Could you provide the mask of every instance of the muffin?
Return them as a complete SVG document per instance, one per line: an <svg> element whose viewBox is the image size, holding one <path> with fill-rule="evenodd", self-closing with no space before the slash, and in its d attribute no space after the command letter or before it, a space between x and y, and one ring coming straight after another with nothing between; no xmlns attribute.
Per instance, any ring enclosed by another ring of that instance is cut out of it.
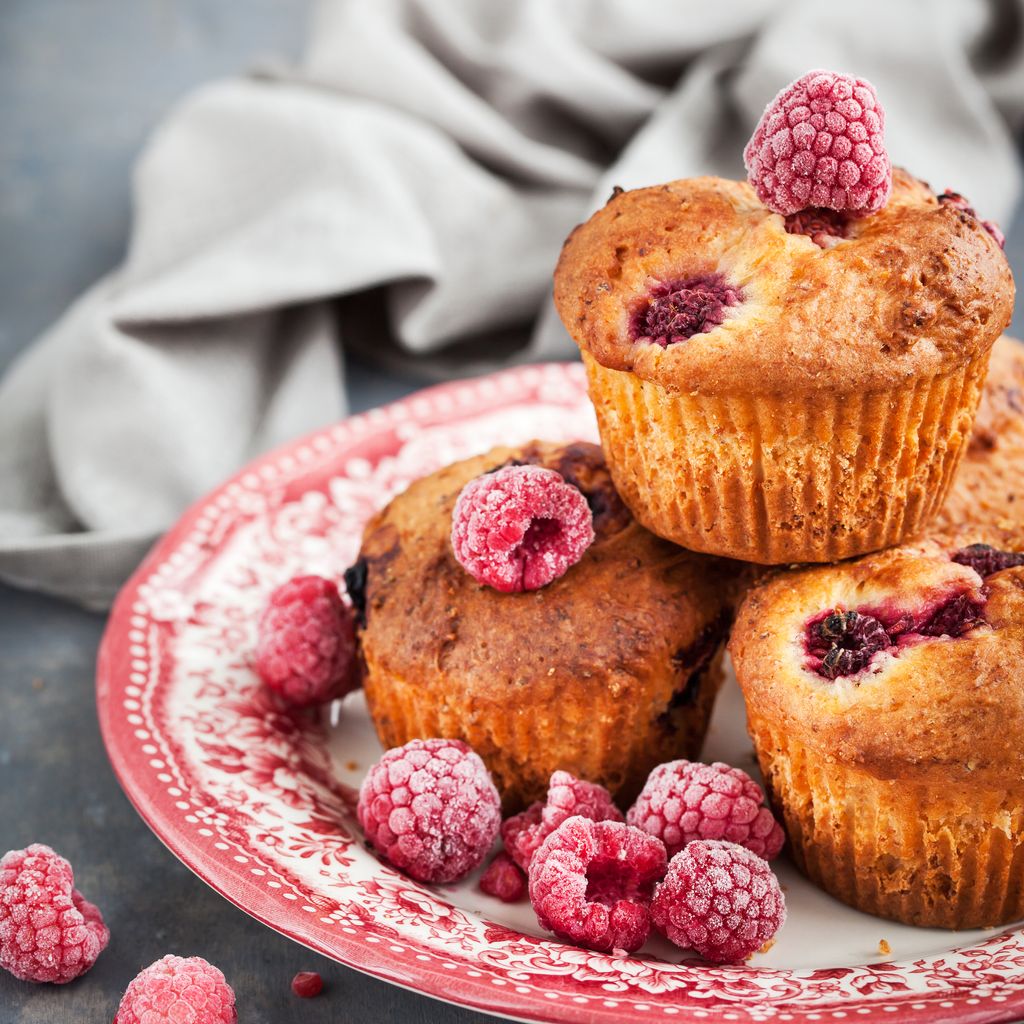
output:
<svg viewBox="0 0 1024 1024"><path fill-rule="evenodd" d="M699 753L721 676L721 655L743 570L740 566L681 550L637 525L614 489L599 448L583 442L564 446L534 441L521 449L503 448L457 463L414 483L368 523L358 561L347 574L350 594L362 619L359 628L367 702L382 745L393 748L414 738L442 737L465 740L486 761L508 812L545 796L550 775L559 768L605 786L624 800L632 800L655 764ZM508 464L538 465L555 470L584 493L592 513L595 538L578 563L542 589L506 594L477 583L455 560L450 541L453 508L465 483Z"/></svg>
<svg viewBox="0 0 1024 1024"><path fill-rule="evenodd" d="M1011 273L998 242L970 211L897 169L889 202L879 212L857 218L827 210L803 211L785 218L762 205L750 185L705 176L613 195L605 207L568 237L555 273L554 298L561 318L582 352L608 464L619 493L643 526L688 548L764 564L837 560L891 545L919 533L940 508L970 432L992 345L1010 319L1014 291Z"/></svg>
<svg viewBox="0 0 1024 1024"><path fill-rule="evenodd" d="M947 500L936 521L937 528L956 528L964 523L979 526L990 525L1008 529L1024 530L1024 344L1005 336L998 340L992 350L989 370L970 442L955 476Z"/></svg>
<svg viewBox="0 0 1024 1024"><path fill-rule="evenodd" d="M784 818L792 855L801 870L830 894L861 910L909 924L950 928L993 926L1024 917L1024 610L1024 534L973 529L913 543L841 565L777 574L751 591L740 608L729 648L746 703L749 727L770 795Z"/></svg>

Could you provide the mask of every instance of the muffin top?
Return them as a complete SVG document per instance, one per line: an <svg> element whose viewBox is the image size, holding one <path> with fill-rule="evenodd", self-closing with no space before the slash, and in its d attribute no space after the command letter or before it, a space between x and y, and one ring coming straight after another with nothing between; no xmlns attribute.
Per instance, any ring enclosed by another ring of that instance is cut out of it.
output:
<svg viewBox="0 0 1024 1024"><path fill-rule="evenodd" d="M951 781L973 780L985 785L1022 784L1024 749L1019 741L1024 725L1024 534L974 529L943 535L842 564L774 575L749 593L740 609L729 647L751 716L766 718L828 759L857 766L879 778L947 777Z"/></svg>
<svg viewBox="0 0 1024 1024"><path fill-rule="evenodd" d="M970 443L955 477L947 500L936 521L938 528L956 528L964 524L987 525L1024 531L1024 344L1004 335L993 347L988 375L976 418Z"/></svg>
<svg viewBox="0 0 1024 1024"><path fill-rule="evenodd" d="M725 635L744 569L737 564L691 553L651 534L636 523L614 489L599 447L585 443L558 445L534 441L522 448L503 448L454 464L414 483L368 523L359 560L348 575L351 595L363 617L362 640L380 666L406 679L443 674L482 705L507 703L510 684L522 688L523 699L535 705L565 698L569 691L595 686L626 699L635 681L693 664L706 646L709 659ZM540 465L555 470L584 493L593 514L594 541L567 573L539 590L505 594L478 583L456 561L451 548L452 510L463 486L480 475L508 464Z"/></svg>
<svg viewBox="0 0 1024 1024"><path fill-rule="evenodd" d="M865 390L944 371L989 348L1011 318L1014 288L1009 266L998 243L961 202L941 201L926 184L897 168L890 200L879 212L856 219L826 210L803 211L785 218L764 207L749 184L705 176L612 195L606 206L568 236L555 272L554 298L561 318L578 345L606 368L632 372L669 390L691 392Z"/></svg>

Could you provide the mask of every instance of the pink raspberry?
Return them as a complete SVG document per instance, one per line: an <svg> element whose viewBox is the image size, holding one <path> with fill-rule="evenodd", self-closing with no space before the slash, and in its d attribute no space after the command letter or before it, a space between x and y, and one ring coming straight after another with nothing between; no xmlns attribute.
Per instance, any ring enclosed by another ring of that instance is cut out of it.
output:
<svg viewBox="0 0 1024 1024"><path fill-rule="evenodd" d="M499 852L493 859L481 877L479 885L483 892L508 903L518 902L526 895L527 881L524 872L506 852Z"/></svg>
<svg viewBox="0 0 1024 1024"><path fill-rule="evenodd" d="M634 339L652 342L662 347L681 342L697 334L704 333L723 323L727 317L727 309L743 302L742 289L732 285L720 274L709 274L691 278L659 284L653 287L647 299L634 311L631 321L631 333Z"/></svg>
<svg viewBox="0 0 1024 1024"><path fill-rule="evenodd" d="M304 707L324 703L343 696L358 687L355 632L352 611L342 600L336 584L318 576L311 575L293 578L272 593L260 620L255 669L266 685L291 706Z"/></svg>
<svg viewBox="0 0 1024 1024"><path fill-rule="evenodd" d="M624 820L622 813L615 805L608 790L597 784L579 780L567 771L556 771L551 776L545 802L537 801L524 811L505 820L500 829L506 850L523 871L528 871L533 856L545 839L569 817L580 816L596 821L611 820L620 822Z"/></svg>
<svg viewBox="0 0 1024 1024"><path fill-rule="evenodd" d="M454 509L451 540L456 559L477 581L505 593L537 589L564 575L582 556L594 539L592 515L584 495L554 470L532 465L507 466L472 480L462 489Z"/></svg>
<svg viewBox="0 0 1024 1024"><path fill-rule="evenodd" d="M439 884L462 878L482 862L497 835L501 818L499 795L482 760L466 743L456 740L439 739L415 740L389 751L371 768L362 785L356 812L368 840L383 858L415 879Z"/></svg>
<svg viewBox="0 0 1024 1024"><path fill-rule="evenodd" d="M185 958L167 955L143 970L131 981L122 998L113 1024L234 1024L238 1020L234 993L221 971L200 957Z"/></svg>
<svg viewBox="0 0 1024 1024"><path fill-rule="evenodd" d="M540 925L571 943L603 952L620 951L633 952L646 942L650 926L649 902L655 885L665 874L667 857L661 841L624 823L612 821L597 822L576 815L566 820L547 837L532 859L529 874L529 896Z"/></svg>
<svg viewBox="0 0 1024 1024"><path fill-rule="evenodd" d="M650 908L652 922L670 941L684 949L694 949L707 960L723 963L739 961L749 956L774 937L786 919L785 900L776 878L766 861L740 845L716 840L697 840L671 859L665 879L657 886Z"/></svg>
<svg viewBox="0 0 1024 1024"><path fill-rule="evenodd" d="M313 998L319 995L323 990L323 978L316 972L299 972L293 978L291 985L292 992L301 998Z"/></svg>
<svg viewBox="0 0 1024 1024"><path fill-rule="evenodd" d="M820 207L860 214L874 213L885 205L891 192L892 171L884 140L884 113L873 86L865 80L833 72L819 70L809 72L782 90L766 109L743 153L750 183L763 203L775 212L786 216L808 207Z"/></svg>
<svg viewBox="0 0 1024 1024"><path fill-rule="evenodd" d="M785 842L784 832L764 803L765 798L761 787L745 772L721 762L707 764L678 760L660 765L651 772L637 800L627 813L627 822L662 840L671 858L693 840L722 839L739 844L766 859L776 857Z"/></svg>
<svg viewBox="0 0 1024 1024"><path fill-rule="evenodd" d="M950 206L961 211L979 222L997 243L1001 249L1005 249L1005 237L999 226L991 220L982 220L968 200L960 194L948 189L938 196L939 203Z"/></svg>
<svg viewBox="0 0 1024 1024"><path fill-rule="evenodd" d="M48 846L33 843L25 849L7 852L0 861L0 966L20 980L41 983L66 984L87 972L108 944L109 932L97 907L85 900L75 887L71 864Z"/></svg>

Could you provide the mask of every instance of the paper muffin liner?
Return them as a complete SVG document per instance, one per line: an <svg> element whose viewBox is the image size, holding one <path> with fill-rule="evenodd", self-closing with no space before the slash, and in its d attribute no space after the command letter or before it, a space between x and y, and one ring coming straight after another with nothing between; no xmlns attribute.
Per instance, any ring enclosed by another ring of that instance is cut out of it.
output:
<svg viewBox="0 0 1024 1024"><path fill-rule="evenodd" d="M850 395L819 391L811 395L749 394L713 395L670 392L631 373L606 369L584 351L583 355L605 454L615 485L637 519L648 529L687 548L763 564L834 561L894 545L920 532L939 510L969 439L988 364L988 351L950 373L900 383L887 390Z"/></svg>
<svg viewBox="0 0 1024 1024"><path fill-rule="evenodd" d="M402 745L415 738L439 737L464 740L481 756L494 778L507 814L546 796L551 773L565 769L579 778L606 786L624 809L635 799L654 766L678 758L698 759L722 678L722 650L700 675L693 702L659 714L678 680L660 680L649 695L633 691L624 700L597 681L586 702L567 692L566 699L539 706L531 705L518 688L510 685L508 704L490 702L483 706L447 677L404 679L377 662L373 651L364 651L366 700L380 741L385 748Z"/></svg>
<svg viewBox="0 0 1024 1024"><path fill-rule="evenodd" d="M862 770L827 759L755 714L747 718L770 797L784 819L791 856L804 874L830 894L859 910L908 924L956 929L994 926L1024 918L1024 808L1018 794L949 782L938 773L934 783L879 779Z"/></svg>

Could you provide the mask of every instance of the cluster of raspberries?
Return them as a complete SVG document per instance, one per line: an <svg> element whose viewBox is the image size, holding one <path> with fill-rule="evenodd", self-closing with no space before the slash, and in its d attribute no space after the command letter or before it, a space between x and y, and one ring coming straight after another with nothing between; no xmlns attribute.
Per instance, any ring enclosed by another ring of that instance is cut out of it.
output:
<svg viewBox="0 0 1024 1024"><path fill-rule="evenodd" d="M552 775L547 797L501 823L499 795L481 759L460 740L416 740L389 751L369 772L360 792L358 815L368 841L380 856L422 882L456 882L482 863L500 830L505 849L494 857L479 880L483 892L512 903L528 895L541 925L567 941L600 951L635 952L647 939L652 925L676 944L717 962L741 961L773 938L785 919L784 898L767 861L779 852L785 839L757 784L744 771L724 765L675 761L656 768L625 818L605 788L559 770Z"/></svg>

